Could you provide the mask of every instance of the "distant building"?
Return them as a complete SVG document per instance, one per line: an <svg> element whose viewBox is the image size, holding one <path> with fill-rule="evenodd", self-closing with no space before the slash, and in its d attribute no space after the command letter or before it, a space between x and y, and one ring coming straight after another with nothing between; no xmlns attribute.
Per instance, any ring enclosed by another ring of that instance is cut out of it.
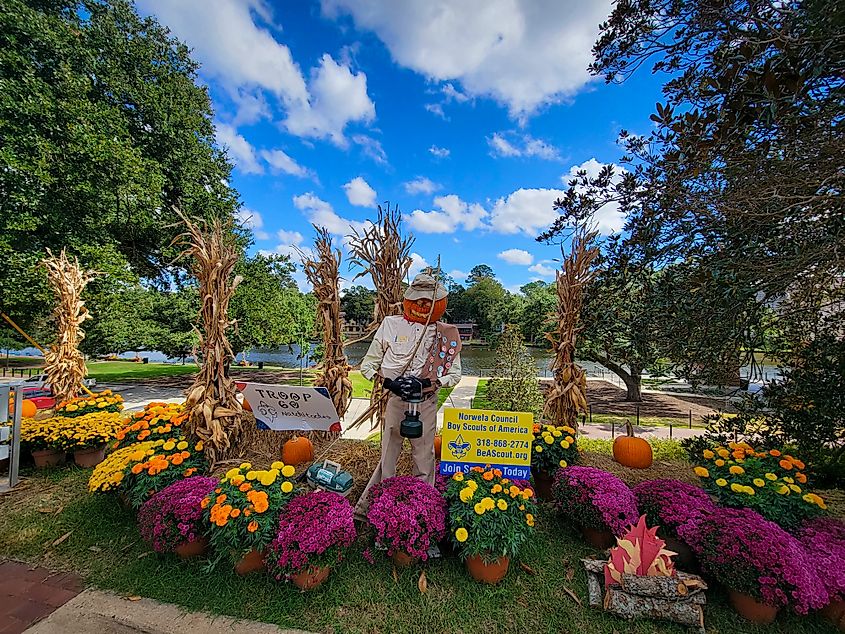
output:
<svg viewBox="0 0 845 634"><path fill-rule="evenodd" d="M346 321L344 313L341 312L342 326L342 333L345 340L352 340L361 338L367 333L368 329L369 323L352 320Z"/></svg>
<svg viewBox="0 0 845 634"><path fill-rule="evenodd" d="M458 324L453 324L458 330L462 341L467 341L471 340L478 339L478 332L477 325L473 323L456 323Z"/></svg>

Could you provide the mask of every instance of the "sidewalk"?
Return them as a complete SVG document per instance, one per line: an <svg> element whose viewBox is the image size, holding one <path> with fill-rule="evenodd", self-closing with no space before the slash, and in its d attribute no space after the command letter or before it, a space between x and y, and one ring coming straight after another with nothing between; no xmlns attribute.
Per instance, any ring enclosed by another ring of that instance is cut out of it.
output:
<svg viewBox="0 0 845 634"><path fill-rule="evenodd" d="M19 634L35 623L48 616L79 594L83 588L81 579L73 573L54 573L47 569L11 561L3 561L0 565L0 634Z"/></svg>

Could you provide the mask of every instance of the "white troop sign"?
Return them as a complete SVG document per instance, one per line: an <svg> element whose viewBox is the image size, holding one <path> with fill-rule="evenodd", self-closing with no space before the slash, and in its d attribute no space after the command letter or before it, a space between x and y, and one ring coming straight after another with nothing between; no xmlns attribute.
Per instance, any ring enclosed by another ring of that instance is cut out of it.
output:
<svg viewBox="0 0 845 634"><path fill-rule="evenodd" d="M339 417L326 389L322 388L238 382L237 386L250 406L260 428L281 431L295 430L300 431L340 431Z"/></svg>

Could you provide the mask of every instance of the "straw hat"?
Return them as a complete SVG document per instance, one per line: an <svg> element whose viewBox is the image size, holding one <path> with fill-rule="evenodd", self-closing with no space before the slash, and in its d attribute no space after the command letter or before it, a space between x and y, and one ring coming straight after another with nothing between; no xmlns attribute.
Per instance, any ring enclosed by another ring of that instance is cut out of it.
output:
<svg viewBox="0 0 845 634"><path fill-rule="evenodd" d="M404 294L404 298L408 300L414 300L427 299L436 301L447 297L448 292L444 285L440 283L432 276L428 274L422 273L416 276Z"/></svg>

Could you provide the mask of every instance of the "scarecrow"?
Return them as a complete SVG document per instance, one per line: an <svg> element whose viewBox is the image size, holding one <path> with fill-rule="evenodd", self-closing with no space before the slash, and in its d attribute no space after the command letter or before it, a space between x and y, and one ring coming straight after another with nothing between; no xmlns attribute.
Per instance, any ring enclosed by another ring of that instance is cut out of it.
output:
<svg viewBox="0 0 845 634"><path fill-rule="evenodd" d="M430 274L418 274L404 293L403 314L384 317L360 366L363 376L370 381L379 375L389 393L381 439L381 458L359 501L355 511L361 516L366 512L368 492L373 485L394 476L405 436L410 440L415 476L432 485L435 479L435 456L434 441L437 417L437 393L439 388L455 386L461 380L461 340L456 327L440 321L446 309L448 291Z"/></svg>

